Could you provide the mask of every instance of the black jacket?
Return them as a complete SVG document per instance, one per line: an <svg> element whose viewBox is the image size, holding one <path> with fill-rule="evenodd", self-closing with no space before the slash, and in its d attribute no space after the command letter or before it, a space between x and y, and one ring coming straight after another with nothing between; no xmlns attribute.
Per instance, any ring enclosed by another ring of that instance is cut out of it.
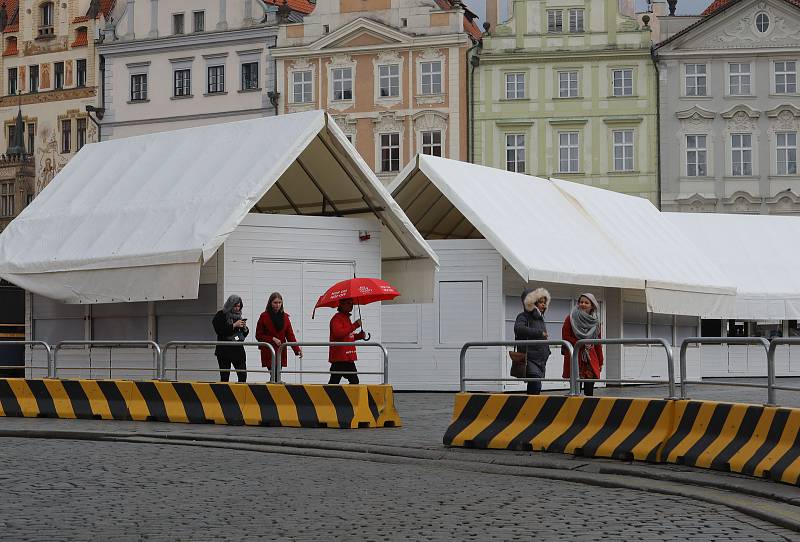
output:
<svg viewBox="0 0 800 542"><path fill-rule="evenodd" d="M525 310L523 304L523 311L517 315L515 322L514 329L515 340L545 340L546 326L542 314L536 309L529 312ZM528 377L544 377L546 364L551 352L549 346L545 345L521 347L518 350L527 352ZM524 299L528 292L525 292L522 297Z"/></svg>
<svg viewBox="0 0 800 542"><path fill-rule="evenodd" d="M212 321L213 326L217 336L217 341L230 341L234 333L233 325L228 323L225 315L221 309L215 315ZM237 362L246 360L246 354L243 346L239 345L218 345L215 349L215 355L224 360ZM242 329L246 337L250 331L246 327Z"/></svg>

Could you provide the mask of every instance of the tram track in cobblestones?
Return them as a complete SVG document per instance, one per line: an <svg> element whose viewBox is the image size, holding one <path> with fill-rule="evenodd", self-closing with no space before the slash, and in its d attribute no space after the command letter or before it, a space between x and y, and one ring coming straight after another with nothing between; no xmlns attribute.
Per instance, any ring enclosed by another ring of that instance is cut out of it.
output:
<svg viewBox="0 0 800 542"><path fill-rule="evenodd" d="M650 465L618 463L563 456L559 454L503 453L455 449L406 447L292 438L246 437L192 433L136 432L122 432L0 429L0 437L95 441L121 443L184 446L316 458L442 468L452 471L480 473L567 482L599 487L633 490L694 500L729 508L745 515L800 533L800 493L794 488L773 483L757 488L734 483L723 473L699 472L695 469L660 469Z"/></svg>

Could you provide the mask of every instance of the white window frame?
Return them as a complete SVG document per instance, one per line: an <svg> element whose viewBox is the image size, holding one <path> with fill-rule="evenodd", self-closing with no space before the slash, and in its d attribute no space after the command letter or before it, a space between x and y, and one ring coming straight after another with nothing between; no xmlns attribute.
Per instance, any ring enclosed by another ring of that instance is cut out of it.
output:
<svg viewBox="0 0 800 542"><path fill-rule="evenodd" d="M558 143L558 173L580 173L580 131L561 131L557 133ZM566 158L563 157L566 150ZM566 135L566 141L563 139Z"/></svg>
<svg viewBox="0 0 800 542"><path fill-rule="evenodd" d="M226 65L223 63L216 63L206 65L206 95L220 95L226 93ZM216 88L212 89L212 70L218 70L221 69L222 82L219 81L220 72L215 73L213 77L217 78L213 84Z"/></svg>
<svg viewBox="0 0 800 542"><path fill-rule="evenodd" d="M526 173L527 160L526 159L526 133L504 133L505 145L505 167L506 171L521 173Z"/></svg>
<svg viewBox="0 0 800 542"><path fill-rule="evenodd" d="M510 100L516 100L525 99L526 95L525 72L507 72L505 75L505 99Z"/></svg>
<svg viewBox="0 0 800 542"><path fill-rule="evenodd" d="M173 68L173 97L178 98L192 97L192 92L191 88L192 78L191 67L182 66ZM179 94L178 91L178 81L177 77L179 72L188 72L188 78L181 81L181 88L183 93Z"/></svg>
<svg viewBox="0 0 800 542"><path fill-rule="evenodd" d="M205 10L196 10L192 12L192 28L194 33L201 32L205 32ZM200 21L202 22L201 27L203 28L198 28L198 14L200 17Z"/></svg>
<svg viewBox="0 0 800 542"><path fill-rule="evenodd" d="M130 73L129 78L130 84L129 93L130 103L139 103L148 101L148 73L146 72L140 72Z"/></svg>
<svg viewBox="0 0 800 542"><path fill-rule="evenodd" d="M378 169L380 173L396 173L400 171L402 160L402 133L398 131L393 132L384 132L377 134L379 143L378 154L379 158ZM383 156L385 149L388 149L390 153L389 158L389 169L384 169L384 160ZM395 159L391 155L393 150L397 150L396 169L392 163ZM392 136L397 136L397 144L391 141ZM390 138L386 144L385 143L384 137Z"/></svg>
<svg viewBox="0 0 800 542"><path fill-rule="evenodd" d="M444 148L444 134L442 130L436 129L424 130L419 133L420 145L420 154L442 157ZM439 141L435 141L437 133ZM436 152L438 147L438 153Z"/></svg>
<svg viewBox="0 0 800 542"><path fill-rule="evenodd" d="M308 69L306 70L295 70L291 72L292 88L292 103L299 104L304 104L313 103L314 99L314 77L313 70ZM297 101L298 87L300 90L300 94L301 100ZM302 80L298 82L298 76L302 76ZM308 94L306 94L306 87L307 85ZM306 80L306 75L308 76L308 80Z"/></svg>
<svg viewBox="0 0 800 542"><path fill-rule="evenodd" d="M443 64L442 60L425 60L420 62L420 91L421 95L430 96L438 95L442 94L442 76Z"/></svg>
<svg viewBox="0 0 800 542"><path fill-rule="evenodd" d="M793 60L777 60L772 63L773 69L773 89L775 94L788 95L793 95L797 94L797 61ZM778 80L779 76L783 78L782 89L779 89ZM783 64L781 71L778 70L778 64ZM788 64L792 65L790 71Z"/></svg>
<svg viewBox="0 0 800 542"><path fill-rule="evenodd" d="M708 65L704 63L688 63L684 65L684 96L691 97L703 97L707 96L708 88ZM697 72L699 67L702 67L702 73ZM693 73L689 73L690 66L693 70ZM702 88L702 93L698 92ZM702 80L702 87L700 83Z"/></svg>
<svg viewBox="0 0 800 542"><path fill-rule="evenodd" d="M753 160L752 133L730 133L730 168L731 176L738 177L748 177L753 176L754 167ZM738 137L739 145L734 144Z"/></svg>
<svg viewBox="0 0 800 542"><path fill-rule="evenodd" d="M547 21L547 33L563 33L563 11L559 9L548 9L546 13Z"/></svg>
<svg viewBox="0 0 800 542"><path fill-rule="evenodd" d="M616 68L612 70L612 96L617 97L628 97L633 96L633 84L634 72L633 68ZM617 86L617 74L620 74L620 81L621 85Z"/></svg>
<svg viewBox="0 0 800 542"><path fill-rule="evenodd" d="M780 131L775 133L776 149L776 174L783 176L796 176L798 173L797 161L798 149L798 132L794 131Z"/></svg>
<svg viewBox="0 0 800 542"><path fill-rule="evenodd" d="M686 134L685 139L686 177L708 177L708 134ZM690 138L694 138L693 143L690 147ZM694 174L692 171L692 166L694 169ZM700 138L702 138L702 146Z"/></svg>
<svg viewBox="0 0 800 542"><path fill-rule="evenodd" d="M396 99L400 97L402 81L401 80L401 67L399 63L378 64L378 97L385 99ZM387 89L387 94L382 94L385 88ZM397 73L391 73L393 67ZM392 90L396 91L393 95Z"/></svg>
<svg viewBox="0 0 800 542"><path fill-rule="evenodd" d="M569 12L569 33L581 33L585 32L585 10L582 8L570 8L568 14Z"/></svg>
<svg viewBox="0 0 800 542"><path fill-rule="evenodd" d="M635 170L635 130L631 128L625 128L612 131L612 141L614 172L630 172ZM620 157L616 156L620 150Z"/></svg>
<svg viewBox="0 0 800 542"><path fill-rule="evenodd" d="M260 71L261 67L261 61L257 58L248 58L240 61L240 90L244 92L260 90L261 88L261 75ZM255 63L255 87L251 86L245 87L245 66L253 65Z"/></svg>
<svg viewBox="0 0 800 542"><path fill-rule="evenodd" d="M354 85L353 68L349 66L337 66L331 68L331 100L337 102L352 102L354 98ZM345 93L349 90L350 96L345 98Z"/></svg>
<svg viewBox="0 0 800 542"><path fill-rule="evenodd" d="M172 35L182 35L186 33L186 28L185 13L172 13L171 21L172 25ZM180 20L181 24L180 33L176 23Z"/></svg>
<svg viewBox="0 0 800 542"><path fill-rule="evenodd" d="M752 64L749 62L730 62L726 64L727 76L727 87L728 95L733 96L752 96L754 91L754 86L752 78ZM736 87L737 91L734 93L734 77L737 82ZM743 66L747 66L747 72L740 71ZM737 71L733 71L735 65ZM744 91L746 86L746 93Z"/></svg>
<svg viewBox="0 0 800 542"><path fill-rule="evenodd" d="M558 98L575 98L580 96L580 77L579 70L560 70L557 72L558 90ZM566 79L562 81L562 75L566 76ZM561 84L566 82L566 88Z"/></svg>

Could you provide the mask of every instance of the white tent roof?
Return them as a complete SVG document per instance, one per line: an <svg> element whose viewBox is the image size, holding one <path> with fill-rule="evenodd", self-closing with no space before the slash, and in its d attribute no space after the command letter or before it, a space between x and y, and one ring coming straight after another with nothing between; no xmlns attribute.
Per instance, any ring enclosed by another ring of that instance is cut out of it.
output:
<svg viewBox="0 0 800 542"><path fill-rule="evenodd" d="M429 239L485 237L525 280L645 290L649 312L713 316L732 308L735 290L732 282L686 238L647 200L560 180L548 180L476 165L428 156L419 156L417 161L409 165L388 188L421 233Z"/></svg>
<svg viewBox="0 0 800 542"><path fill-rule="evenodd" d="M72 303L86 303L196 298L201 264L207 262L250 211L306 215L373 216L382 222L383 275L403 292L402 302L431 300L437 257L331 118L320 111L311 112L173 131L86 145L0 236L0 276L34 293Z"/></svg>
<svg viewBox="0 0 800 542"><path fill-rule="evenodd" d="M742 215L699 213L664 213L666 219L693 241L700 251L724 270L737 286L735 310L726 316L730 318L774 320L779 319L800 319L800 253L795 249L800 238L800 217L761 215Z"/></svg>

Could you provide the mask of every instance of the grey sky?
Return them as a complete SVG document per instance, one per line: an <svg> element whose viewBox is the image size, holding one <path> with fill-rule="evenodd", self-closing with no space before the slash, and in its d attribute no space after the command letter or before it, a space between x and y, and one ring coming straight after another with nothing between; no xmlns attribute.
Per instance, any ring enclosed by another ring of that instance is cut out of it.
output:
<svg viewBox="0 0 800 542"><path fill-rule="evenodd" d="M698 14L704 10L714 0L678 0L677 14ZM485 8L486 0L465 0L465 3L478 15L482 22L485 18ZM645 11L647 4L647 0L636 0L637 11ZM507 18L505 6L502 8L501 19Z"/></svg>

